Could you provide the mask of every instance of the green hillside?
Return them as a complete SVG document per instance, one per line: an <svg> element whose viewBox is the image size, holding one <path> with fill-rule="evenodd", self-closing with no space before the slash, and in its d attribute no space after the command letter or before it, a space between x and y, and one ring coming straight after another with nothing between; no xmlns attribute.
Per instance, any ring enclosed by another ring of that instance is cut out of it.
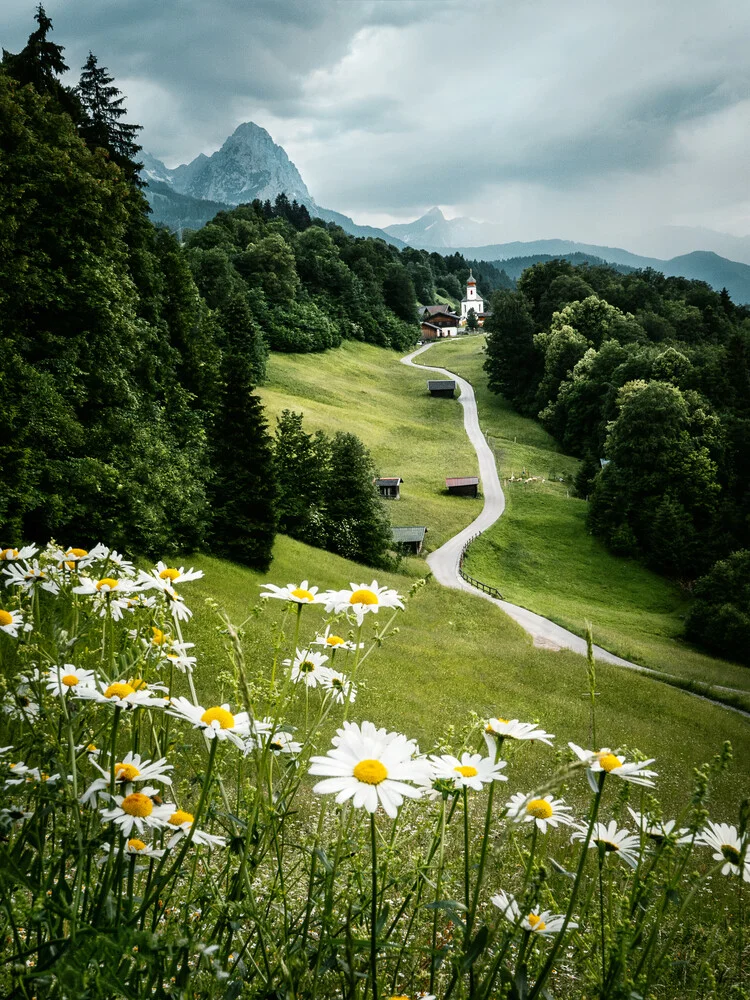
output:
<svg viewBox="0 0 750 1000"><path fill-rule="evenodd" d="M367 719L417 738L426 750L451 726L462 729L470 712L507 718L536 719L565 746L568 739L589 746L590 738L585 660L569 652L554 653L535 648L523 630L497 608L477 597L443 588L431 581L416 593L397 620L398 632L366 661L359 676L363 684L350 717ZM598 706L597 726L599 743L632 747L657 757L660 797L666 810L684 807L694 767L711 758L726 738L732 741L738 761L746 760L750 745L747 720L677 690L616 667L597 665ZM208 702L224 693L219 667L223 658L217 618L201 598L214 598L235 623L245 622L244 641L250 669L272 662L270 622L282 620L284 605L278 601L264 602L259 616L252 615L263 581L281 585L306 579L324 589L372 579L373 571L278 535L271 569L266 576L210 557L198 557L196 565L205 570L206 578L190 586L190 604L196 615L185 630L200 652L195 685ZM716 807L726 819L733 815L741 792L737 768L720 786ZM518 753L516 766L530 783L546 774L547 763L536 753ZM317 609L305 609L301 641L313 638L312 629L323 619ZM405 594L414 580L408 576L378 574L379 584L386 582ZM287 619L287 636L292 636L292 621Z"/></svg>
<svg viewBox="0 0 750 1000"><path fill-rule="evenodd" d="M587 621L592 624L596 642L621 656L686 679L728 686L750 692L750 672L744 667L706 655L680 638L689 600L679 587L633 560L616 557L586 531L586 503L571 496L572 482L579 461L561 453L559 447L539 424L516 413L503 398L488 391L482 367L484 336L435 345L422 361L444 366L470 380L475 390L481 424L496 455L507 503L505 515L471 547L466 561L468 573L499 588L506 599L535 611L582 635ZM512 477L534 481L507 482Z"/></svg>
<svg viewBox="0 0 750 1000"><path fill-rule="evenodd" d="M306 430L345 431L357 434L373 453L381 475L403 477L402 499L387 504L393 525L427 525L426 551L433 550L470 522L481 510L482 499L449 497L445 493L445 477L477 474L476 456L464 433L462 409L458 401L430 397L426 384L427 376L401 364L398 354L363 343L345 342L340 348L312 356L273 353L268 360L268 380L260 391L272 425L283 408L304 413Z"/></svg>

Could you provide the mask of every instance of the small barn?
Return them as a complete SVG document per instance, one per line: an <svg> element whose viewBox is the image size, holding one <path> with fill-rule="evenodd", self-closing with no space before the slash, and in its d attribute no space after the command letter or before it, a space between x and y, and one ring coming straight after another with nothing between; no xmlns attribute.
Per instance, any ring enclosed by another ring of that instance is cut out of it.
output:
<svg viewBox="0 0 750 1000"><path fill-rule="evenodd" d="M455 393L456 383L454 380L428 380L428 388L432 396L453 398Z"/></svg>
<svg viewBox="0 0 750 1000"><path fill-rule="evenodd" d="M402 477L383 477L375 480L375 484L383 498L392 499L400 499L400 486L403 482Z"/></svg>
<svg viewBox="0 0 750 1000"><path fill-rule="evenodd" d="M448 307L443 305L433 305L424 308L422 316L422 339L434 339L444 337L457 337L460 317Z"/></svg>
<svg viewBox="0 0 750 1000"><path fill-rule="evenodd" d="M454 478L446 478L446 487L449 494L454 495L468 496L477 497L479 480L478 477L456 477Z"/></svg>
<svg viewBox="0 0 750 1000"><path fill-rule="evenodd" d="M442 335L442 331L439 326L430 322L423 320L421 323L421 332L420 336L422 341L429 341L439 339Z"/></svg>
<svg viewBox="0 0 750 1000"><path fill-rule="evenodd" d="M416 555L420 554L424 541L425 535L428 529L423 526L392 527L392 538L395 548Z"/></svg>

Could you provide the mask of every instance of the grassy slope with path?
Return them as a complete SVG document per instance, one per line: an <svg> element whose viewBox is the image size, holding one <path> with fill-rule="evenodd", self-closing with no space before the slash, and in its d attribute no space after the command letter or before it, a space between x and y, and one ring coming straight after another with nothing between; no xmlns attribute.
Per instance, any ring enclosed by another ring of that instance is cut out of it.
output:
<svg viewBox="0 0 750 1000"><path fill-rule="evenodd" d="M556 735L562 748L569 739L586 746L590 741L585 660L570 652L553 653L535 648L523 630L497 608L475 596L442 588L431 581L409 601L406 612L398 616L399 631L365 662L360 678L363 684L350 718L365 718L416 737L425 751L453 724L460 730L470 713L537 720ZM746 720L674 689L604 664L597 666L599 742L638 748L658 758L659 798L669 814L687 804L693 768L712 757L725 738L732 741L739 764L719 782L711 815L733 821L739 796L750 791L746 770L741 765L750 751L750 735ZM279 535L270 572L263 575L204 555L192 560L207 576L183 590L195 617L185 628L185 637L198 643L197 689L205 703L219 703L230 694L221 677L223 654L215 616L202 598L214 598L236 624L245 621L244 641L249 669L271 664L271 622L282 619L283 603L269 600L257 618L250 611L259 604L260 582L299 582L304 576L324 589L372 579L373 571ZM513 764L507 791L526 790L551 773L554 751L536 745L510 748ZM378 574L379 579L406 593L414 578L398 574ZM321 612L306 608L301 639L309 640ZM291 620L287 628L290 644L293 633ZM322 734L321 747L326 745L328 733ZM586 798L583 780L579 792Z"/></svg>
<svg viewBox="0 0 750 1000"><path fill-rule="evenodd" d="M365 344L348 342L340 348L315 355L273 354L269 358L267 383L259 390L272 425L284 408L303 413L306 430L350 431L358 435L372 451L381 474L403 477L402 499L387 503L393 525L425 525L429 527L424 550L430 552L472 521L482 507L481 499L448 497L443 483L447 476L477 475L477 458L464 433L461 407L454 401L430 397L426 385L427 376L400 364L398 354Z"/></svg>
<svg viewBox="0 0 750 1000"><path fill-rule="evenodd" d="M503 517L470 548L465 565L469 574L499 588L507 600L522 605L582 635L587 621L592 623L596 642L619 655L685 679L729 686L750 692L750 669L705 655L681 638L688 600L676 585L644 568L638 562L613 556L585 529L586 503L569 495L578 460L561 453L556 443L537 422L518 415L503 398L489 392L483 367L483 335L437 344L419 361L441 365L465 377L474 386L481 425L496 455L507 504ZM506 482L512 475L519 477L523 471L540 479L532 483Z"/></svg>

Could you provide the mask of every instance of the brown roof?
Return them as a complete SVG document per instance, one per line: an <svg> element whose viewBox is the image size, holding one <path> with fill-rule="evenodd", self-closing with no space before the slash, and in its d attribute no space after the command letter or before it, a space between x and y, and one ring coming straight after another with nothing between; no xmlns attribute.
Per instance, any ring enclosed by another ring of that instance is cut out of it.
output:
<svg viewBox="0 0 750 1000"><path fill-rule="evenodd" d="M478 485L479 481L478 477L460 477L456 478L446 478L446 488L475 485Z"/></svg>
<svg viewBox="0 0 750 1000"><path fill-rule="evenodd" d="M443 305L433 305L424 307L423 314L432 317L438 315L444 315L450 318L458 318L456 314L448 307Z"/></svg>
<svg viewBox="0 0 750 1000"><path fill-rule="evenodd" d="M421 324L422 327L427 327L431 329L440 330L441 328L435 324L431 323L428 322L423 320Z"/></svg>

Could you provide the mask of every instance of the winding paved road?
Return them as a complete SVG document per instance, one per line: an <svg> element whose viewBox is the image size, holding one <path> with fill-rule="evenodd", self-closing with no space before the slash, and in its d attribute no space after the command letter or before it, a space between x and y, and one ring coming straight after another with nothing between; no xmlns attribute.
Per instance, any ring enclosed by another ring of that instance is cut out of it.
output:
<svg viewBox="0 0 750 1000"><path fill-rule="evenodd" d="M587 651L586 641L581 637L527 609L493 597L471 586L459 574L459 561L463 548L474 536L485 531L499 519L505 508L505 500L497 471L495 458L480 428L475 396L471 384L456 374L444 368L414 363L414 359L433 345L427 344L401 359L402 363L420 370L437 372L455 380L460 389L460 401L464 410L464 424L467 435L476 451L485 502L482 511L472 523L426 557L435 580L446 587L463 590L484 598L499 607L520 625L533 639L535 645L552 650L568 649L585 656ZM596 659L642 673L663 681L667 675L627 660L594 645L594 654ZM712 703L750 717L750 713L694 692L687 692Z"/></svg>

